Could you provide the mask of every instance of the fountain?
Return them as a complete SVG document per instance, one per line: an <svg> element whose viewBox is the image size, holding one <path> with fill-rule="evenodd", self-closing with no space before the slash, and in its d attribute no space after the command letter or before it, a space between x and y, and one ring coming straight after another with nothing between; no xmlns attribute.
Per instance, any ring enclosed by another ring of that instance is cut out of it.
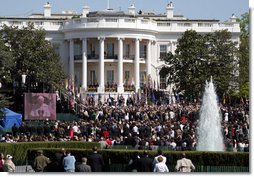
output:
<svg viewBox="0 0 254 177"><path fill-rule="evenodd" d="M206 81L205 91L203 95L201 108L200 111L200 117L198 125L197 136L198 136L197 149L199 151L224 151L224 147L222 131L221 122L221 116L219 107L217 101L217 96L215 90L214 85L211 77L211 81L209 82Z"/></svg>

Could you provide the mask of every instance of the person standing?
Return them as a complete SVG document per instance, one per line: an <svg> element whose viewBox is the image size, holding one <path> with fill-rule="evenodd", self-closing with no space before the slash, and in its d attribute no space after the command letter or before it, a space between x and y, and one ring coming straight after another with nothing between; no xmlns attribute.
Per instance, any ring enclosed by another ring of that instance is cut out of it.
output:
<svg viewBox="0 0 254 177"><path fill-rule="evenodd" d="M77 172L91 172L91 166L87 165L87 159L88 158L84 157L80 160L82 160L82 163L77 166L76 171Z"/></svg>
<svg viewBox="0 0 254 177"><path fill-rule="evenodd" d="M5 161L4 158L4 154L2 153L0 153L0 172L3 172L3 166Z"/></svg>
<svg viewBox="0 0 254 177"><path fill-rule="evenodd" d="M4 172L15 172L16 167L12 160L13 157L10 155L6 155L6 158L4 162L3 169Z"/></svg>
<svg viewBox="0 0 254 177"><path fill-rule="evenodd" d="M92 172L101 172L103 171L104 163L103 156L97 152L97 147L94 147L93 149L93 153L88 156L88 165L90 165L92 170Z"/></svg>
<svg viewBox="0 0 254 177"><path fill-rule="evenodd" d="M167 166L163 161L164 160L162 156L160 156L157 158L158 161L159 162L155 164L153 172L169 172L169 170Z"/></svg>
<svg viewBox="0 0 254 177"><path fill-rule="evenodd" d="M61 148L61 151L55 153L55 158L57 162L56 167L56 171L59 172L64 172L63 161L64 157L66 156L66 152L65 148Z"/></svg>
<svg viewBox="0 0 254 177"><path fill-rule="evenodd" d="M72 153L70 151L66 151L66 157L63 158L63 164L65 173L66 172L75 172L75 164L76 160L74 156L70 154Z"/></svg>
<svg viewBox="0 0 254 177"><path fill-rule="evenodd" d="M139 156L138 152L134 152L134 154L128 165L128 171L133 172L137 172L139 160L140 160L140 156Z"/></svg>
<svg viewBox="0 0 254 177"><path fill-rule="evenodd" d="M145 150L143 153L143 158L142 156L138 162L138 172L153 172L153 159L148 156L148 151Z"/></svg>
<svg viewBox="0 0 254 177"><path fill-rule="evenodd" d="M177 159L177 163L175 169L179 172L190 172L194 170L195 170L195 166L193 164L191 160L186 158L186 154L184 153L182 153L182 158L178 160Z"/></svg>
<svg viewBox="0 0 254 177"><path fill-rule="evenodd" d="M37 153L37 155L35 159L34 160L34 168L35 172L44 172L44 170L50 162L50 159L47 157L43 155L43 151L42 150L38 150Z"/></svg>
<svg viewBox="0 0 254 177"><path fill-rule="evenodd" d="M19 129L16 124L15 122L14 125L12 127L12 133L15 138L18 134Z"/></svg>
<svg viewBox="0 0 254 177"><path fill-rule="evenodd" d="M163 153L161 149L158 150L158 155L154 158L153 165L154 167L155 165L155 164L159 163L159 162L158 158L161 157L162 157L163 160L162 161L165 165L167 160L167 159L164 155L163 157Z"/></svg>

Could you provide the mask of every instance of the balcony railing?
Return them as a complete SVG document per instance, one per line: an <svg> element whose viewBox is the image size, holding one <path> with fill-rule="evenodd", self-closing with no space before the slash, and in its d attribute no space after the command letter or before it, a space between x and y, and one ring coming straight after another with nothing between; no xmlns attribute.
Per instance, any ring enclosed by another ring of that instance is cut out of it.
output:
<svg viewBox="0 0 254 177"><path fill-rule="evenodd" d="M88 88L88 92L97 92L98 85L89 85Z"/></svg>
<svg viewBox="0 0 254 177"><path fill-rule="evenodd" d="M130 92L135 91L135 86L133 85L124 85L124 91L126 92Z"/></svg>
<svg viewBox="0 0 254 177"><path fill-rule="evenodd" d="M118 59L118 55L105 55L104 58L107 59Z"/></svg>
<svg viewBox="0 0 254 177"><path fill-rule="evenodd" d="M74 55L74 60L82 60L82 55Z"/></svg>
<svg viewBox="0 0 254 177"><path fill-rule="evenodd" d="M136 55L125 55L124 54L123 59L128 60L134 60L135 56Z"/></svg>
<svg viewBox="0 0 254 177"><path fill-rule="evenodd" d="M88 60L95 59L99 59L99 55L97 54L88 54L87 57Z"/></svg>
<svg viewBox="0 0 254 177"><path fill-rule="evenodd" d="M117 84L106 84L105 87L105 92L117 92ZM124 91L126 92L130 92L134 91L135 93L135 86L133 85L126 85L125 83L124 87ZM88 88L88 92L97 92L98 88L98 84L94 85L89 85Z"/></svg>

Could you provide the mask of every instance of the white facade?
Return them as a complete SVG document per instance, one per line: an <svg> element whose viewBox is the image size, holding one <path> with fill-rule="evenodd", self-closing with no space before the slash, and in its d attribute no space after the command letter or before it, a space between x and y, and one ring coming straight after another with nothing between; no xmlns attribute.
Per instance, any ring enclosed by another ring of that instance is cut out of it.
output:
<svg viewBox="0 0 254 177"><path fill-rule="evenodd" d="M174 52L177 45L177 41L186 30L194 30L200 33L206 33L226 29L232 33L232 40L239 42L240 28L239 23L237 23L234 16L230 17L229 22L221 22L217 20L191 20L181 16L173 15L173 7L172 2L165 7L165 15L158 15L151 13L136 12L134 4L128 8L128 12L109 10L90 12L88 6L83 7L82 14L78 14L68 11L64 11L60 14L51 14L51 6L48 2L44 7L44 14L33 14L25 18L17 17L0 17L0 27L4 24L9 25L13 25L21 27L26 26L29 22L33 22L35 27L45 29L47 35L46 39L50 41L64 64L64 68L69 74L69 78L74 78L74 83L77 87L82 86L84 91L102 93L116 91L119 93L125 93L130 91L125 88L131 84L136 92L145 82L147 85L147 80L151 75L151 82L154 87L160 89L166 89L159 84L164 80L159 77L159 71L165 63L159 59L169 51Z"/></svg>

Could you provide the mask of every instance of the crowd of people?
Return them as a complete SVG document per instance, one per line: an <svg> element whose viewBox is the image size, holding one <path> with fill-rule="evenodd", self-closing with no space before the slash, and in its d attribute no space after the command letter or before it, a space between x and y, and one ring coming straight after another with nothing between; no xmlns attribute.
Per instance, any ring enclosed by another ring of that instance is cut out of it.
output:
<svg viewBox="0 0 254 177"><path fill-rule="evenodd" d="M147 155L147 150L161 150L183 151L196 150L198 138L196 134L199 120L199 112L201 105L200 101L189 102L185 101L179 101L169 104L162 104L159 102L152 104L137 103L130 96L126 101L121 97L117 102L110 98L103 102L99 102L95 104L93 98L89 98L86 103L80 107L79 114L79 119L67 121L51 120L23 121L19 128L14 124L12 131L2 135L1 142L13 143L18 142L45 141L71 141L94 142L99 142L102 148L117 148L140 149L144 150L143 154L135 154L128 166L128 171L141 171L168 172L168 168L165 164L167 159L158 151L158 156L153 160ZM221 127L223 131L225 150L237 152L249 152L249 140L250 136L249 127L249 102L247 100L238 104L219 104L222 116ZM93 149L94 162L90 157L83 157L80 164L76 166L76 159L70 152L66 151L57 154L53 159L45 157L42 151L38 151L38 155L34 162L34 170L39 172L47 170L52 171L56 170L69 172L82 171L103 171L103 157L97 153L97 149ZM12 161L12 155L1 155L0 170L11 172L15 172L15 165ZM176 171L190 171L195 169L194 165L183 155L182 161L177 162ZM189 169L182 169L179 164L189 164ZM50 169L50 165L54 162L60 168ZM142 168L143 160L145 165L151 164ZM74 107L72 102L69 107Z"/></svg>
<svg viewBox="0 0 254 177"><path fill-rule="evenodd" d="M24 121L20 127L14 125L11 132L2 135L1 142L17 142L40 141L72 141L95 142L101 143L102 148L108 148L117 147L118 145L125 146L129 148L140 149L158 149L158 147L164 147L164 149L180 151L183 150L195 150L197 142L197 128L199 117L200 102L178 102L171 104L152 104L138 105L129 100L128 104L118 105L108 101L103 104L93 105L84 105L80 114L80 119L68 121L51 120L39 121ZM222 116L222 127L224 138L225 150L232 151L249 152L249 107L248 102L232 106L220 105Z"/></svg>

